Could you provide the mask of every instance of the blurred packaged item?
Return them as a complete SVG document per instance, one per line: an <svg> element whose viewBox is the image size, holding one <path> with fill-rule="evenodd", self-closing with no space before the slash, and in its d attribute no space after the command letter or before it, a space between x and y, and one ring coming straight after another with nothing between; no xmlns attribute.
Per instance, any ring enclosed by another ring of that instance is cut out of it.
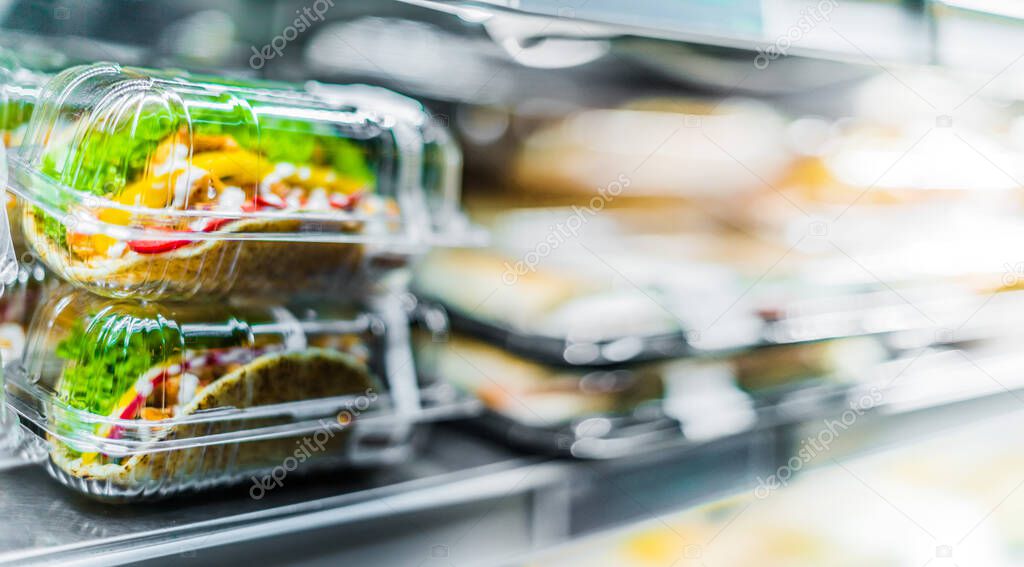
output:
<svg viewBox="0 0 1024 567"><path fill-rule="evenodd" d="M740 234L657 231L654 214L616 211L590 216L571 232L567 228L580 209L506 210L493 225L493 245L487 249L437 251L429 255L417 271L413 287L420 298L436 307L456 330L481 338L524 357L555 365L596 366L685 357L707 358L768 347L860 336L915 336L925 344L992 338L1008 333L1006 314L1024 310L1024 298L1012 290L1023 278L1012 272L995 281L976 272L921 273L916 265L888 265L885 280L863 266L875 258L853 259L840 253L811 258L795 250L781 251Z"/></svg>
<svg viewBox="0 0 1024 567"><path fill-rule="evenodd" d="M3 138L2 142L7 150L19 146L26 132L28 123L37 101L41 87L52 75L25 68L14 53L6 50L0 50L0 132ZM7 219L10 223L10 233L16 253L20 256L25 249L21 226L21 212L13 195L6 193ZM4 172L5 180L7 164L3 163Z"/></svg>
<svg viewBox="0 0 1024 567"><path fill-rule="evenodd" d="M662 255L664 247L629 233L614 216L601 216L575 208L505 211L493 228L493 247L481 250L445 250L430 254L417 273L414 286L421 298L440 303L458 328L469 330L515 351L557 364L582 365L613 364L678 356L691 350L686 333L721 326L701 338L708 347L728 332L730 342L755 341L762 321L754 314L730 307L743 293L739 276L727 267L703 261L676 246L673 255Z"/></svg>
<svg viewBox="0 0 1024 567"><path fill-rule="evenodd" d="M437 235L421 183L424 140L404 121L385 120L386 114L353 105L338 106L307 92L258 83L196 79L184 75L98 64L66 70L45 86L24 143L12 160L12 189L24 203L24 235L41 259L63 278L98 293L116 297L179 299L230 293L275 294L301 291L329 295L364 285L399 267L438 240L456 241L457 235ZM437 210L455 211L456 204L435 204ZM382 112L392 104L382 100Z"/></svg>
<svg viewBox="0 0 1024 567"><path fill-rule="evenodd" d="M418 340L417 353L421 370L425 376L443 379L480 398L490 410L524 424L537 427L560 426L585 417L599 415L629 415L642 404L660 399L664 391L660 376L654 368L641 366L628 369L558 369L520 358L494 346L454 333L444 341Z"/></svg>
<svg viewBox="0 0 1024 567"><path fill-rule="evenodd" d="M856 117L833 121L810 117L796 119L789 127L788 142L804 154L786 179L761 191L740 197L731 209L719 211L736 222L774 237L790 240L807 235L808 226L816 222L830 227L828 237L840 237L846 245L857 227L870 222L883 230L857 234L876 250L891 229L900 234L901 225L924 226L938 218L955 222L992 218L1011 220L1009 214L1020 210L1022 195L1020 163L1021 154L1003 133L960 125L954 130L951 116L940 116L929 122L911 121L895 124L880 123Z"/></svg>
<svg viewBox="0 0 1024 567"><path fill-rule="evenodd" d="M895 266L890 280L880 280L855 261L840 255L818 257L745 244L747 236L718 232L698 235L659 226L655 212L632 210L588 214L577 208L505 211L493 222L493 246L483 250L434 252L420 267L413 288L423 301L423 318L431 335L417 343L421 375L449 382L480 398L490 412L477 423L501 439L529 450L587 458L619 457L650 448L707 441L810 414L827 416L848 409L846 400L883 390L891 404L943 404L946 397L974 397L988 395L974 382L932 398L919 381L907 379L908 389L892 387L890 371L902 371L912 353L973 349L1020 334L1012 325L1024 305L1022 293L954 271L938 279ZM851 265L840 270L834 263L843 259Z"/></svg>
<svg viewBox="0 0 1024 567"><path fill-rule="evenodd" d="M90 496L111 500L134 500L231 483L266 474L280 466L309 470L317 465L381 465L408 457L415 422L424 419L410 363L407 322L401 309L360 310L358 305L291 310L281 306L232 302L175 304L140 303L106 299L63 287L34 315L22 364L7 366L9 401L37 443L49 454L47 469L59 482Z"/></svg>
<svg viewBox="0 0 1024 567"><path fill-rule="evenodd" d="M38 97L39 88L50 76L25 69L13 54L0 49L0 132L3 136L3 147L0 159L0 177L6 209L0 219L2 225L0 244L4 249L0 267L3 288L0 294L0 359L6 364L20 357L25 340L25 328L47 284L43 284L44 272L40 266L33 264L32 259L24 255L24 242L21 237L20 214L16 199L6 191L7 169L6 156L10 149L20 144ZM19 267L16 262L20 258L28 261L24 267Z"/></svg>
<svg viewBox="0 0 1024 567"><path fill-rule="evenodd" d="M859 273L867 279L889 282L974 279L994 288L1019 261L1013 245L1024 233L1020 217L1024 196L1021 144L1016 139L1012 107L952 71L900 68L852 88L853 106L836 109L832 117L800 116L789 123L784 141L800 157L785 179L715 207L715 214L735 225L822 260L822 273Z"/></svg>
<svg viewBox="0 0 1024 567"><path fill-rule="evenodd" d="M40 92L40 87L49 80L50 75L30 70L22 66L17 57L8 51L0 50L0 132L2 132L4 144L8 149L20 145Z"/></svg>
<svg viewBox="0 0 1024 567"><path fill-rule="evenodd" d="M539 193L574 193L588 196L616 184L623 198L666 196L681 198L713 199L760 190L764 185L779 183L792 164L793 156L783 143L785 120L769 106L752 100L734 99L721 100L673 99L639 99L620 108L581 111L536 132L525 143L516 161L514 177L517 186Z"/></svg>
<svg viewBox="0 0 1024 567"><path fill-rule="evenodd" d="M575 111L561 119L549 119L524 142L509 187L528 191L532 196L575 195L579 208L596 202L603 209L675 207L679 230L753 235L795 255L824 260L829 271L841 266L841 277L903 282L970 277L987 278L991 287L1018 261L1012 244L1024 236L1020 215L1024 201L1021 136L1010 105L966 86L960 75L935 69L900 69L898 79L887 73L849 89L852 104L821 105L823 115L805 114L799 100L784 100L774 105L727 98L707 99L638 98L615 107Z"/></svg>
<svg viewBox="0 0 1024 567"><path fill-rule="evenodd" d="M685 332L681 320L647 296L644 291L664 298L662 291L608 285L600 279L589 279L585 270L577 271L542 270L517 276L515 286L501 283L502 271L507 263L502 256L473 251L456 251L433 255L427 259L416 281L417 292L424 298L440 302L457 327L472 330L518 352L530 353L543 359L575 365L620 363L626 361L644 360L681 354L687 350Z"/></svg>
<svg viewBox="0 0 1024 567"><path fill-rule="evenodd" d="M21 360L24 348L29 324L39 305L45 303L46 299L59 282L51 277L47 277L41 267L28 265L19 270L16 279L4 287L0 300L0 358L5 365Z"/></svg>
<svg viewBox="0 0 1024 567"><path fill-rule="evenodd" d="M724 357L700 360L678 359L630 365L567 368L541 364L458 333L442 334L435 332L416 335L417 366L423 379L444 381L479 398L490 413L476 422L498 438L527 450L595 459L612 458L649 450L662 444L696 443L731 435L760 426L759 406L770 405L768 399L809 384L855 382L858 375L887 357L885 350L871 339L851 339L776 347Z"/></svg>

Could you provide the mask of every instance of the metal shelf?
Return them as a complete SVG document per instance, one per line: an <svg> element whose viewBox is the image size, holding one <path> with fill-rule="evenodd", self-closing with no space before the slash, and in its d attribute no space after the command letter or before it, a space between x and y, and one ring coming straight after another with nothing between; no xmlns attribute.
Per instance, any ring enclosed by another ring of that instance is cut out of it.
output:
<svg viewBox="0 0 1024 567"><path fill-rule="evenodd" d="M503 46L510 57L529 67L532 53L552 57L582 49L570 44L588 42L595 54L602 50L631 57L679 77L702 77L705 65L743 67L742 72L732 69L729 75L743 75L747 81L770 67L776 74L801 85L814 84L806 72L816 69L827 71L834 79L851 73L807 61L854 63L869 70L882 71L888 63L943 65L983 74L1002 73L1015 66L1024 47L1024 10L981 0L866 0L837 2L833 0L732 0L721 2L643 0L627 3L605 0L401 0L409 4L428 7L483 26L496 44ZM572 66L573 58L564 54L565 66Z"/></svg>
<svg viewBox="0 0 1024 567"><path fill-rule="evenodd" d="M393 564L466 565L508 558L566 541L574 537L702 503L722 495L749 489L787 460L800 439L821 423L817 416L798 423L754 431L695 446L664 449L613 461L579 461L528 456L504 448L458 426L437 426L428 436L418 459L386 470L298 476L260 500L251 499L248 486L155 503L113 506L91 502L57 485L32 463L13 464L0 472L0 515L6 524L0 536L0 564L36 564L103 565L188 559L190 564L221 564L226 560L314 564L362 561ZM1003 391L912 412L873 411L843 434L842 454L856 453L1020 409L1015 392Z"/></svg>

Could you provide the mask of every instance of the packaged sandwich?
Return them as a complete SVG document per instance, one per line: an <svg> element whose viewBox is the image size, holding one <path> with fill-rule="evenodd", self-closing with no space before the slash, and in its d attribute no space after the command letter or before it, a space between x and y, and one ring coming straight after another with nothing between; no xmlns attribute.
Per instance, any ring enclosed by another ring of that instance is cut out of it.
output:
<svg viewBox="0 0 1024 567"><path fill-rule="evenodd" d="M526 139L512 163L516 189L543 194L572 194L593 196L596 190L616 180L629 182L629 190L622 193L623 200L652 197L692 200L702 209L710 202L757 191L765 184L777 184L793 165L794 155L781 141L785 134L785 119L773 108L756 100L734 98L721 100L672 98L636 99L620 107L582 110L538 129Z"/></svg>
<svg viewBox="0 0 1024 567"><path fill-rule="evenodd" d="M442 333L427 323L431 333L419 333L416 342L417 365L422 379L443 381L478 398L487 411L476 423L481 429L525 450L588 459L617 458L663 446L675 446L710 441L754 428L770 418L774 406L792 395L802 396L804 402L814 405L817 396L842 398L844 390L890 356L880 343L870 337L861 337L779 346L707 358L679 358L641 363L583 367L557 366L538 362L458 332Z"/></svg>
<svg viewBox="0 0 1024 567"><path fill-rule="evenodd" d="M543 362L576 366L594 366L663 359L691 354L697 351L758 342L763 322L746 307L742 275L721 259L716 250L703 248L711 238L698 239L691 235L661 236L641 233L631 223L635 217L618 211L600 213L574 207L506 210L493 222L491 246L481 249L443 249L432 251L416 269L413 287L419 297L443 306L454 327ZM748 243L733 239L730 253L754 256L739 250ZM768 255L772 263L779 257Z"/></svg>
<svg viewBox="0 0 1024 567"><path fill-rule="evenodd" d="M780 250L739 235L657 232L653 221L634 228L637 221L624 211L607 211L587 219L570 232L573 209L553 208L504 211L493 225L491 247L432 251L417 267L412 289L427 304L433 304L441 317L449 319L453 329L490 342L523 357L556 366L614 366L679 358L712 359L734 357L752 371L743 373L750 381L772 382L773 371L760 363L791 352L804 356L818 348L811 343L857 337L902 337L921 344L962 342L1010 333L1007 314L1024 310L1022 294L986 285L992 278L952 277L908 277L908 265L892 266L891 279L877 277L883 271L864 268L876 258L852 259L836 251L835 258L806 258L794 250ZM1002 283L1019 287L1024 278L1006 272ZM637 219L658 218L655 214L637 213Z"/></svg>
<svg viewBox="0 0 1024 567"><path fill-rule="evenodd" d="M24 136L29 120L34 109L41 85L50 79L50 75L30 70L23 66L16 55L5 50L0 50L0 133L4 147L8 149L19 146ZM11 227L11 234L16 249L20 254L24 249L20 225L20 212L17 208L17 200L9 193L5 198L9 222L15 223Z"/></svg>
<svg viewBox="0 0 1024 567"><path fill-rule="evenodd" d="M4 365L21 356L25 338L25 326L43 291L43 271L29 261L24 268L18 266L17 258L24 252L24 243L21 237L20 214L16 199L6 191L8 167L6 157L11 148L20 144L35 105L40 86L48 79L48 75L26 69L12 52L0 48L0 135L3 141L0 145L0 201L6 206L0 213L0 283L3 287L0 296L0 358Z"/></svg>
<svg viewBox="0 0 1024 567"><path fill-rule="evenodd" d="M417 401L410 393L411 373L387 362L403 358L402 324L376 312L341 309L315 311L262 304L200 303L166 305L105 299L85 292L62 289L33 318L23 363L9 368L11 403L50 454L48 469L59 481L89 495L113 499L158 496L257 477L287 461L293 467L342 463L372 464L407 439L411 417L394 418L395 411L415 410Z"/></svg>
<svg viewBox="0 0 1024 567"><path fill-rule="evenodd" d="M38 266L27 265L18 270L16 278L4 287L0 300L0 357L4 366L20 359L25 345L28 327L35 310L59 284L53 277L46 277L44 270Z"/></svg>
<svg viewBox="0 0 1024 567"><path fill-rule="evenodd" d="M68 69L45 86L25 140L13 162L12 190L27 203L22 216L26 239L45 263L66 279L105 296L159 299L183 299L234 292L249 295L312 292L327 295L349 290L406 263L410 256L423 250L437 238L421 188L422 140L415 130L361 105L331 105L312 93L269 85L203 80L184 75L98 64Z"/></svg>
<svg viewBox="0 0 1024 567"><path fill-rule="evenodd" d="M643 365L625 369L566 369L549 366L518 357L501 349L459 334L452 334L443 343L426 339L417 341L417 362L424 377L445 380L457 387L478 397L489 410L525 425L545 428L561 426L581 418L598 415L628 415L645 403L660 399L663 393L662 376L653 366Z"/></svg>

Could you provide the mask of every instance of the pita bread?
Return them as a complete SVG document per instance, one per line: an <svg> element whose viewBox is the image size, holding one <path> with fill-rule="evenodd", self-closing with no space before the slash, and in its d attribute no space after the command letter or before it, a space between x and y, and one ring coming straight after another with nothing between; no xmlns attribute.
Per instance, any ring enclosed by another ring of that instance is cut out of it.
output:
<svg viewBox="0 0 1024 567"><path fill-rule="evenodd" d="M185 415L220 407L242 408L304 400L365 393L378 387L367 368L350 355L325 349L308 349L301 352L266 355L223 376L209 385L181 412ZM219 477L237 476L281 465L283 460L295 454L304 438L311 438L311 433L292 437L206 446L135 455L118 464L86 463L63 443L50 436L51 460L56 467L78 479L107 481L125 487L154 489L169 485L188 485ZM167 438L188 438L280 423L252 419L201 424L188 424L172 428ZM318 455L337 455L347 444L348 431L335 431Z"/></svg>
<svg viewBox="0 0 1024 567"><path fill-rule="evenodd" d="M281 241L202 240L175 250L156 254L138 254L128 250L121 259L102 259L96 262L80 261L46 237L37 227L32 207L23 207L22 222L25 238L44 262L66 279L106 296L154 299L188 299L197 295L220 296L230 293L261 295L296 292L306 290L321 292L347 289L357 284L364 269L364 246L360 244ZM278 233L299 231L300 221L249 219L232 223L224 229L236 232L259 232Z"/></svg>

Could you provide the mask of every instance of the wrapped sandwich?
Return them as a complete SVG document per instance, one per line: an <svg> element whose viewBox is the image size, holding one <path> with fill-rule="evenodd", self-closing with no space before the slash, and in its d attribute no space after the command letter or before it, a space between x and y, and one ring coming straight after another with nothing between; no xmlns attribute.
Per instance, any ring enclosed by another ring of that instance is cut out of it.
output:
<svg viewBox="0 0 1024 567"><path fill-rule="evenodd" d="M664 391L661 374L655 365L645 365L616 369L593 368L589 369L557 368L522 358L496 347L459 334L454 334L441 343L422 337L417 342L417 360L421 373L428 378L444 379L459 389L475 395L492 412L526 426L540 428L558 428L577 420L600 415L629 415L644 405L660 400Z"/></svg>
<svg viewBox="0 0 1024 567"><path fill-rule="evenodd" d="M117 302L77 292L58 294L39 313L30 328L26 362L12 378L16 410L40 429L49 449L51 472L64 482L97 495L150 494L161 495L202 485L236 481L302 455L301 462L345 459L353 422L363 413L380 407L387 392L379 378L383 355L380 323L370 315L301 321L283 307L196 304L173 306Z"/></svg>
<svg viewBox="0 0 1024 567"><path fill-rule="evenodd" d="M310 93L271 86L227 84L109 65L96 65L65 70L45 87L14 168L13 190L29 204L22 215L25 237L43 260L68 280L107 296L182 299L208 294L274 294L298 291L333 294L369 280L368 272L399 267L409 255L425 245L431 227L419 182L422 148L416 133L369 109L334 105Z"/></svg>

